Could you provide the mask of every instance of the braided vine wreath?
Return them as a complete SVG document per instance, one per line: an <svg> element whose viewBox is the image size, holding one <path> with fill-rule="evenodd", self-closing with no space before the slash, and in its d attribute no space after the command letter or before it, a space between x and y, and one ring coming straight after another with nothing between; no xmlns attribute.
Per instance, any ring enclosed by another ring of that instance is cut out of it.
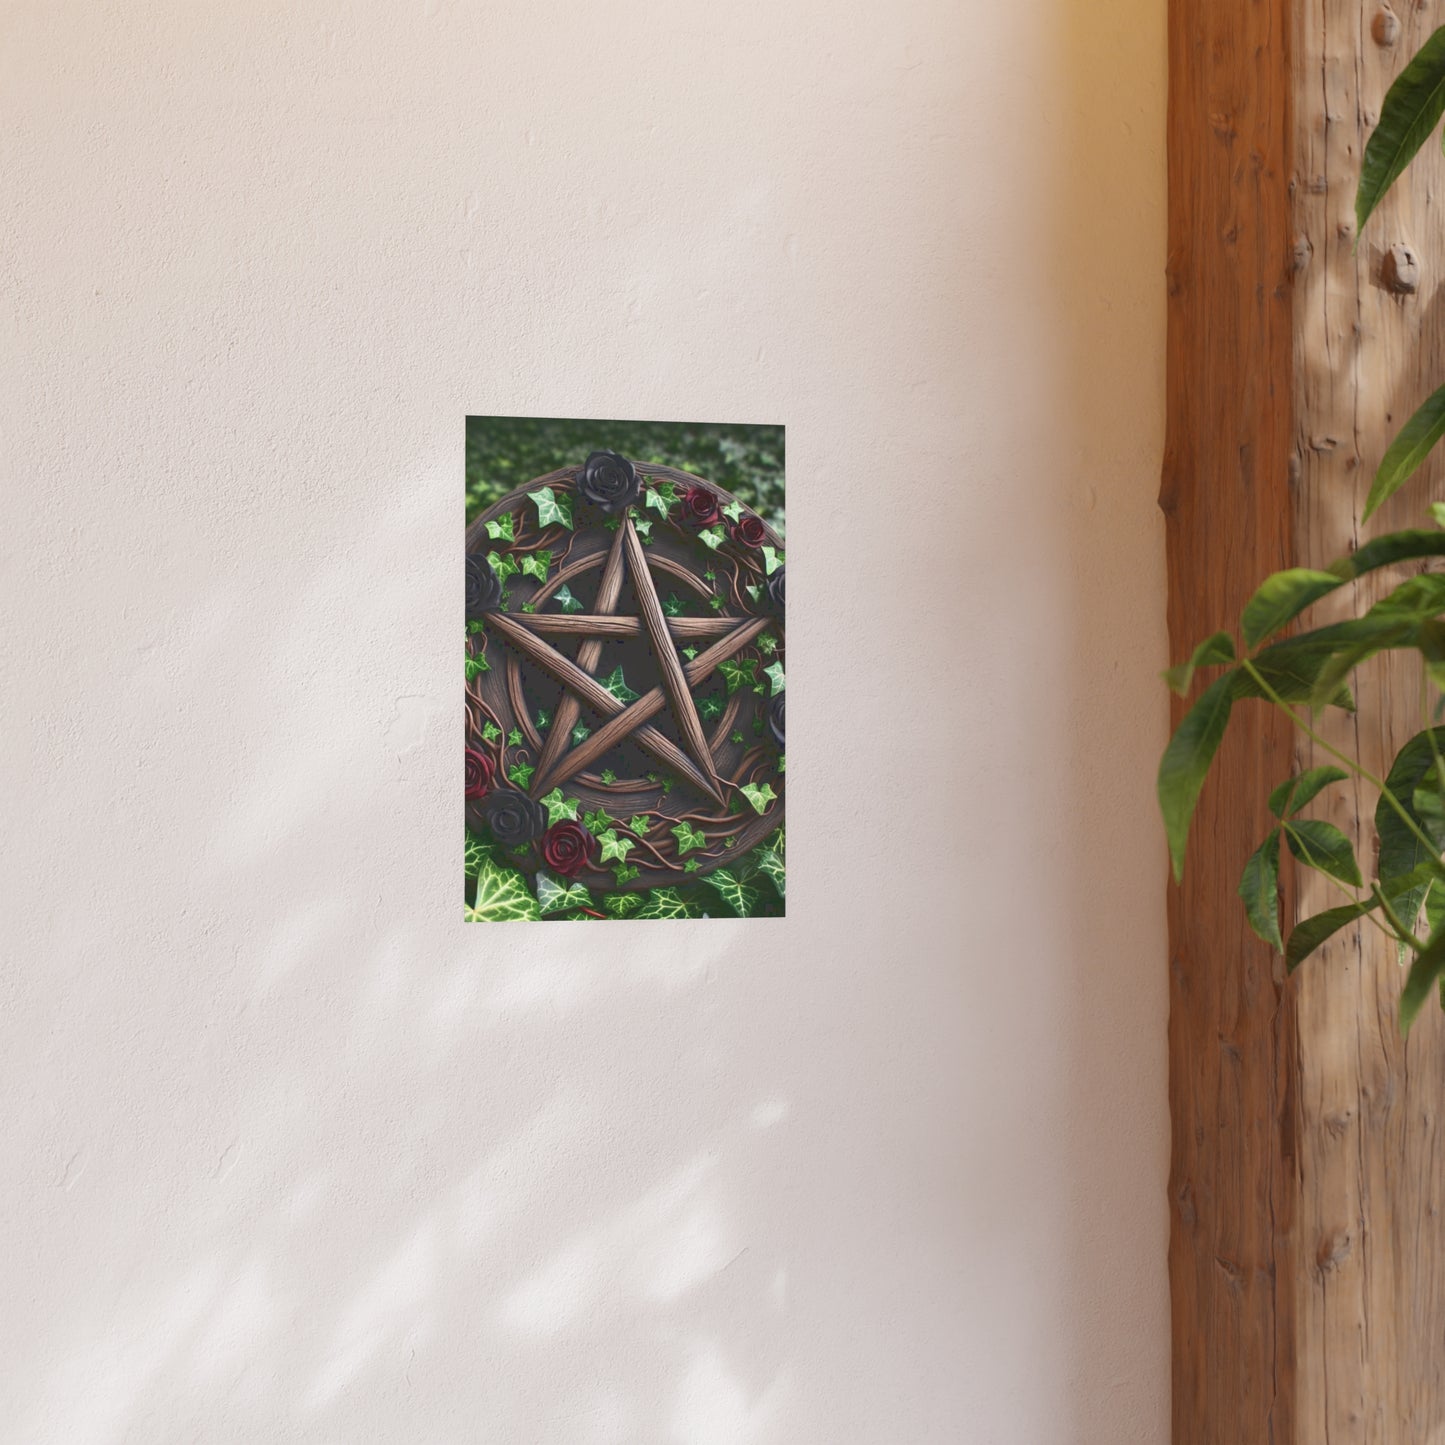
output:
<svg viewBox="0 0 1445 1445"><path fill-rule="evenodd" d="M686 472L597 450L582 464L547 474L505 496L467 528L466 815L468 834L469 918L678 918L713 912L782 912L785 753L784 555L778 534L727 492Z"/></svg>

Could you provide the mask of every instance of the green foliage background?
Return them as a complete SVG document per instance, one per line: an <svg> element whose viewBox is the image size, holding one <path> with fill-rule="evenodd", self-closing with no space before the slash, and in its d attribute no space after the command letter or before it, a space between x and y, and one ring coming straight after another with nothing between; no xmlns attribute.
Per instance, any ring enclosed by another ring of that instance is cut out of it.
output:
<svg viewBox="0 0 1445 1445"><path fill-rule="evenodd" d="M466 516L468 524L500 498L540 475L584 461L590 451L607 448L638 462L654 462L695 473L732 493L785 537L785 431L783 426L541 418L468 417L466 427ZM708 916L778 917L784 914L784 836L781 828L731 866L700 880L644 893L613 893L587 899L586 890L575 884L576 899L543 872L535 889L491 839L466 832L466 916L473 921L537 920L580 921L591 918L678 919Z"/></svg>
<svg viewBox="0 0 1445 1445"><path fill-rule="evenodd" d="M610 449L639 462L664 464L700 475L731 493L763 517L780 535L784 535L784 427L772 425L491 417L466 418L466 515L468 523L502 496L534 478L565 466L580 464L592 450Z"/></svg>

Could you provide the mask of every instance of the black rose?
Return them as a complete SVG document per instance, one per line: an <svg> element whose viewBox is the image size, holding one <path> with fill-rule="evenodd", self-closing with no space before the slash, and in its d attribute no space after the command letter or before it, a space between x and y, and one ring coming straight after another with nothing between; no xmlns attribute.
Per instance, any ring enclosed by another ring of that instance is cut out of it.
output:
<svg viewBox="0 0 1445 1445"><path fill-rule="evenodd" d="M786 693L784 692L773 698L770 704L768 718L769 727L775 740L781 749L785 744L785 709Z"/></svg>
<svg viewBox="0 0 1445 1445"><path fill-rule="evenodd" d="M635 467L630 460L610 450L599 450L589 454L578 479L578 490L584 499L600 507L609 514L616 513L637 500L640 487Z"/></svg>
<svg viewBox="0 0 1445 1445"><path fill-rule="evenodd" d="M767 583L768 594L772 602L779 612L785 611L785 568L780 568L770 576Z"/></svg>
<svg viewBox="0 0 1445 1445"><path fill-rule="evenodd" d="M466 556L466 614L469 621L480 617L486 613L497 609L501 600L501 585L483 553L473 553Z"/></svg>
<svg viewBox="0 0 1445 1445"><path fill-rule="evenodd" d="M507 847L521 847L538 837L547 829L548 811L542 804L513 789L503 788L493 790L484 801L483 813L490 830L498 842Z"/></svg>

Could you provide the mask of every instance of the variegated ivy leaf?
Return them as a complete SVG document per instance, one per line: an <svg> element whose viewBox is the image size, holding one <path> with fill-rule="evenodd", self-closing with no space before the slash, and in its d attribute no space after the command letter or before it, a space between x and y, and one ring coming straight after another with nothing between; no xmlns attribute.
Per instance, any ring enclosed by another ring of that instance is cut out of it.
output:
<svg viewBox="0 0 1445 1445"><path fill-rule="evenodd" d="M599 679L601 685L619 701L625 704L636 700L641 695L626 685L622 666L618 665L608 677Z"/></svg>
<svg viewBox="0 0 1445 1445"><path fill-rule="evenodd" d="M510 553L502 554L492 550L488 555L488 561L500 584L504 584L512 576L519 572L519 566L516 560Z"/></svg>
<svg viewBox="0 0 1445 1445"><path fill-rule="evenodd" d="M662 604L662 609L665 615L671 617L677 617L684 613L686 605L685 601L677 597L675 593L669 593L667 598Z"/></svg>
<svg viewBox="0 0 1445 1445"><path fill-rule="evenodd" d="M522 745L523 741L523 735L520 729L514 728L508 733L507 740L508 746L517 747Z"/></svg>
<svg viewBox="0 0 1445 1445"><path fill-rule="evenodd" d="M785 896L785 862L781 853L772 848L760 848L755 855L759 870L771 879L780 897Z"/></svg>
<svg viewBox="0 0 1445 1445"><path fill-rule="evenodd" d="M468 921L534 921L540 918L539 904L529 889L524 875L518 870L503 867L490 859L483 859L478 870L475 904L465 914Z"/></svg>
<svg viewBox="0 0 1445 1445"><path fill-rule="evenodd" d="M603 808L584 814L583 822L585 827L596 836L613 827L616 820L612 819Z"/></svg>
<svg viewBox="0 0 1445 1445"><path fill-rule="evenodd" d="M669 481L659 481L646 488L644 495L644 506L656 511L662 518L666 519L670 507L677 499L674 484Z"/></svg>
<svg viewBox="0 0 1445 1445"><path fill-rule="evenodd" d="M768 545L763 545L760 550L763 556L766 574L770 575L785 564L785 554Z"/></svg>
<svg viewBox="0 0 1445 1445"><path fill-rule="evenodd" d="M571 591L569 586L564 583L553 595L553 599L564 613L578 613L583 611L584 605Z"/></svg>
<svg viewBox="0 0 1445 1445"><path fill-rule="evenodd" d="M600 778L603 784L610 785L617 781L617 776L614 770L607 768L600 774Z"/></svg>
<svg viewBox="0 0 1445 1445"><path fill-rule="evenodd" d="M633 518L633 529L644 543L650 542L651 538L650 534L653 525L652 521L638 518Z"/></svg>
<svg viewBox="0 0 1445 1445"><path fill-rule="evenodd" d="M619 887L640 875L639 868L634 865L624 865L614 868L613 873Z"/></svg>
<svg viewBox="0 0 1445 1445"><path fill-rule="evenodd" d="M483 862L492 857L495 845L466 828L465 834L464 871L467 877L476 877Z"/></svg>
<svg viewBox="0 0 1445 1445"><path fill-rule="evenodd" d="M483 672L489 670L489 666L483 656L473 657L469 656L466 660L465 669L466 680L471 681Z"/></svg>
<svg viewBox="0 0 1445 1445"><path fill-rule="evenodd" d="M758 814L766 813L769 804L776 799L776 794L769 783L758 784L746 784L739 788Z"/></svg>
<svg viewBox="0 0 1445 1445"><path fill-rule="evenodd" d="M777 651L778 641L771 633L764 633L756 639L756 645L763 654L771 656Z"/></svg>
<svg viewBox="0 0 1445 1445"><path fill-rule="evenodd" d="M670 830L677 841L679 856L684 855L693 850L706 847L707 841L706 835L685 819Z"/></svg>
<svg viewBox="0 0 1445 1445"><path fill-rule="evenodd" d="M726 659L719 664L719 671L725 681L729 695L733 694L741 687L754 685L757 681L756 672L757 662L755 658L749 658L744 660Z"/></svg>
<svg viewBox="0 0 1445 1445"><path fill-rule="evenodd" d="M572 745L575 746L580 745L590 734L590 729L584 724L580 722L573 727L570 737Z"/></svg>
<svg viewBox="0 0 1445 1445"><path fill-rule="evenodd" d="M708 605L716 612L720 612L724 605L724 600L718 596L713 596L709 598Z"/></svg>
<svg viewBox="0 0 1445 1445"><path fill-rule="evenodd" d="M611 893L604 896L603 907L611 917L624 919L634 914L643 906L644 898L640 893L632 892L630 893Z"/></svg>
<svg viewBox="0 0 1445 1445"><path fill-rule="evenodd" d="M684 864L684 871L690 873L694 873L699 871L701 866L700 861L695 857L689 857Z"/></svg>
<svg viewBox="0 0 1445 1445"><path fill-rule="evenodd" d="M639 920L689 919L697 916L697 908L674 888L649 889L647 902L634 916Z"/></svg>
<svg viewBox="0 0 1445 1445"><path fill-rule="evenodd" d="M744 735L739 731L734 728L729 737L729 743L736 745L741 745L745 743Z"/></svg>
<svg viewBox="0 0 1445 1445"><path fill-rule="evenodd" d="M591 894L583 884L575 882L565 885L552 877L544 870L539 870L536 876L537 898L540 912L543 916L568 909L590 907Z"/></svg>
<svg viewBox="0 0 1445 1445"><path fill-rule="evenodd" d="M785 690L785 677L783 665L779 662L775 662L764 669L764 673L771 681L772 695L776 696Z"/></svg>
<svg viewBox="0 0 1445 1445"><path fill-rule="evenodd" d="M755 604L760 602L762 594L762 589L761 584L747 583L744 588L748 593Z"/></svg>
<svg viewBox="0 0 1445 1445"><path fill-rule="evenodd" d="M496 741L501 735L501 730L497 725L489 720L483 726L481 730L482 736L488 743Z"/></svg>
<svg viewBox="0 0 1445 1445"><path fill-rule="evenodd" d="M742 514L742 506L738 501L734 500L722 509L722 514L730 520L736 523L740 518Z"/></svg>
<svg viewBox="0 0 1445 1445"><path fill-rule="evenodd" d="M522 574L531 576L541 582L545 582L551 565L552 553L551 549L539 549L522 557L520 566Z"/></svg>
<svg viewBox="0 0 1445 1445"><path fill-rule="evenodd" d="M520 789L525 790L529 786L531 778L536 770L535 765L516 763L507 769L507 777Z"/></svg>
<svg viewBox="0 0 1445 1445"><path fill-rule="evenodd" d="M690 661L695 659L699 653L699 649L695 646L690 645L682 649L682 655Z"/></svg>
<svg viewBox="0 0 1445 1445"><path fill-rule="evenodd" d="M537 505L539 526L544 527L558 523L571 530L573 526L572 507L572 498L568 493L556 493L553 488L549 486L534 492L527 492L528 497Z"/></svg>
<svg viewBox="0 0 1445 1445"><path fill-rule="evenodd" d="M715 889L726 905L737 915L743 917L749 916L756 905L759 895L758 888L737 878L729 869L718 869L705 877L704 881Z"/></svg>
<svg viewBox="0 0 1445 1445"><path fill-rule="evenodd" d="M609 828L596 836L601 849L600 859L603 864L613 859L625 864L627 853L637 846L635 840L619 835L615 828Z"/></svg>
<svg viewBox="0 0 1445 1445"><path fill-rule="evenodd" d="M711 549L716 550L722 546L726 539L726 534L720 526L715 526L704 530L698 533L699 540Z"/></svg>
<svg viewBox="0 0 1445 1445"><path fill-rule="evenodd" d="M651 826L650 819L645 815L634 815L628 822L626 826L635 834L639 836L646 836Z"/></svg>
<svg viewBox="0 0 1445 1445"><path fill-rule="evenodd" d="M563 821L577 821L579 806L578 800L564 797L559 786L539 800L547 808L549 816L549 827Z"/></svg>
<svg viewBox="0 0 1445 1445"><path fill-rule="evenodd" d="M701 719L712 720L720 716L723 710L723 703L721 699L714 697L709 697L699 700L698 709Z"/></svg>
<svg viewBox="0 0 1445 1445"><path fill-rule="evenodd" d="M539 708L535 715L535 725L540 730L545 729L550 725L551 717L551 712L547 709Z"/></svg>
<svg viewBox="0 0 1445 1445"><path fill-rule="evenodd" d="M498 518L488 521L485 526L488 537L494 540L501 540L510 544L515 541L514 522L514 513L504 513Z"/></svg>

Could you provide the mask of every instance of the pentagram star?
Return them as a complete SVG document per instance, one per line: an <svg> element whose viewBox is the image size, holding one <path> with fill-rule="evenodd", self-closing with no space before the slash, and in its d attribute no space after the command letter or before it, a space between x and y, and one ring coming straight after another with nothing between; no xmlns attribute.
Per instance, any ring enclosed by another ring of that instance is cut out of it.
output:
<svg viewBox="0 0 1445 1445"><path fill-rule="evenodd" d="M721 805L724 801L692 691L767 626L766 618L667 618L631 516L624 514L605 563L594 614L488 614L487 624L566 688L540 756L531 791L539 797L578 773L627 737ZM646 636L663 682L626 705L594 677L605 638ZM608 720L569 752L568 742L583 703ZM632 617L615 613L625 571L632 581L640 616ZM543 639L543 633L584 638L575 663ZM668 738L649 721L669 705L678 725L682 747ZM684 665L677 641L711 636L719 639Z"/></svg>

